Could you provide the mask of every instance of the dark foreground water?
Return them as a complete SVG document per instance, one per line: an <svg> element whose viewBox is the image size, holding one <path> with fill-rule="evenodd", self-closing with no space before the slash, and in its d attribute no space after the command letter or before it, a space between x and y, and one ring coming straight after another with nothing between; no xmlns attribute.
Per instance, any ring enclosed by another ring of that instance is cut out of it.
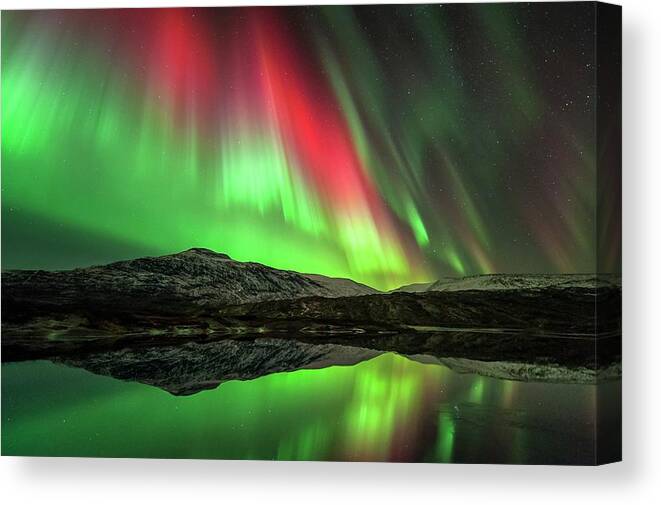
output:
<svg viewBox="0 0 661 505"><path fill-rule="evenodd" d="M174 396L156 387L95 375L87 371L45 361L2 364L2 454L10 455L248 459L451 462L494 463L594 464L597 387L593 385L530 383L492 379L470 374L461 375L441 365L423 364L391 353L355 365L277 373L252 380L223 382L218 388L187 396ZM601 384L600 407L620 404L620 383ZM612 438L613 448L620 443Z"/></svg>

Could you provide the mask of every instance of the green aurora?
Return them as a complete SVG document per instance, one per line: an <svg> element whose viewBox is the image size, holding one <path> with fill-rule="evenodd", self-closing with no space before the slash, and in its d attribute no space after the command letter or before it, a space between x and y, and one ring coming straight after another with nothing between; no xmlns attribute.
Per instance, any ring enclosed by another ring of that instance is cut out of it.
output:
<svg viewBox="0 0 661 505"><path fill-rule="evenodd" d="M2 12L2 268L67 268L145 255L160 255L194 247L207 247L241 260L257 261L274 267L350 278L384 289L444 276L500 272L586 272L595 270L594 37L591 4L495 5L185 9Z"/></svg>

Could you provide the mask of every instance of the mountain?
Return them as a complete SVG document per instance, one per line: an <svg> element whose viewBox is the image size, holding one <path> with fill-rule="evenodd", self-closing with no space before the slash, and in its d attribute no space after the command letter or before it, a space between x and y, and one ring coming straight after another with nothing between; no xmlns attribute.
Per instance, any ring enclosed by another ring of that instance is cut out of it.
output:
<svg viewBox="0 0 661 505"><path fill-rule="evenodd" d="M382 292L370 287L346 278L333 278L317 274L303 274L304 276L321 285L327 288L331 292L335 294L331 297L350 296L360 296L368 294L380 294Z"/></svg>
<svg viewBox="0 0 661 505"><path fill-rule="evenodd" d="M177 254L121 261L106 265L63 271L6 271L2 273L2 285L3 305L13 310L47 311L54 308L57 312L92 308L96 311L127 312L157 312L163 314L179 313L189 308L212 308L232 304L297 298L311 296L332 297L378 293L374 289L347 279L334 279L319 275L306 275L291 271L280 270L257 263L235 261L225 254L217 253L207 249L194 248Z"/></svg>
<svg viewBox="0 0 661 505"><path fill-rule="evenodd" d="M601 287L621 287L621 277L613 274L488 274L454 278L450 277L442 278L432 282L405 285L390 292L406 292L413 293L437 291L499 290L540 290L548 288L562 289L567 288L578 288L595 289Z"/></svg>
<svg viewBox="0 0 661 505"><path fill-rule="evenodd" d="M606 286L597 288L579 287L558 287L507 289L429 291L420 293L403 292L355 297L323 298L317 297L250 303L219 308L218 314L226 325L259 328L261 332L269 329L318 333L401 332L413 329L423 331L445 331L450 329L514 331L524 331L537 334L593 335L618 331L621 312L621 294L619 288ZM600 318L594 317L597 309Z"/></svg>
<svg viewBox="0 0 661 505"><path fill-rule="evenodd" d="M390 290L390 293L404 292L413 293L426 292L429 288L435 282L429 282L425 283L414 283L406 285L401 286L397 288Z"/></svg>

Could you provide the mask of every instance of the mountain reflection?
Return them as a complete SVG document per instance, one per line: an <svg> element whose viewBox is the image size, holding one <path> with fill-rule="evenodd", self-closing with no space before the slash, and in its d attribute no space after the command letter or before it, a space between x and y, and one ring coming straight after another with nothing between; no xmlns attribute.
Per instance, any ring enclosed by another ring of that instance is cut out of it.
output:
<svg viewBox="0 0 661 505"><path fill-rule="evenodd" d="M515 382L459 373L437 364L423 364L389 352L357 364L270 374L250 381L231 380L214 389L187 396L173 396L163 390L135 382L118 381L82 370L44 361L7 364L2 367L3 454L138 457L308 460L486 462L517 463L590 463L594 458L593 439L596 389L594 385ZM619 382L608 384L614 402L619 396Z"/></svg>

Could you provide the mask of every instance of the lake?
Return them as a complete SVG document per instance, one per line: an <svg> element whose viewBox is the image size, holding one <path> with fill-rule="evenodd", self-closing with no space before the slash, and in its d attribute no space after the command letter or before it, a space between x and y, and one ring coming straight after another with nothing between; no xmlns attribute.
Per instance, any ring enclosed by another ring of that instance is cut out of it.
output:
<svg viewBox="0 0 661 505"><path fill-rule="evenodd" d="M110 457L369 461L560 464L594 464L597 407L616 411L622 396L619 380L597 385L524 382L494 379L473 374L460 374L443 365L422 363L397 354L386 353L354 365L275 373L250 380L232 380L188 396L175 396L157 387L95 374L79 368L43 361L2 364L2 454L7 455ZM608 443L601 451L619 451L619 424L598 426Z"/></svg>

